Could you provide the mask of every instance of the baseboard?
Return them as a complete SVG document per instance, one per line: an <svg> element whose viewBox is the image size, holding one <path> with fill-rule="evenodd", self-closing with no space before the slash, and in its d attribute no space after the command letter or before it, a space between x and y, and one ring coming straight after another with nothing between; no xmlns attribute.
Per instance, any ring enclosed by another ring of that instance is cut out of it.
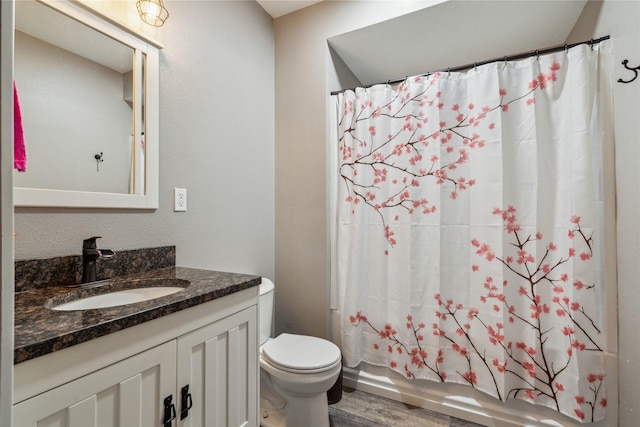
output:
<svg viewBox="0 0 640 427"><path fill-rule="evenodd" d="M438 383L424 380L409 380L385 368L364 364L356 369L345 368L343 376L344 386L360 390L401 402L445 414L490 427L577 427L583 425L553 410L516 400L503 402L463 385ZM590 424L590 427L605 427L614 425L604 421Z"/></svg>

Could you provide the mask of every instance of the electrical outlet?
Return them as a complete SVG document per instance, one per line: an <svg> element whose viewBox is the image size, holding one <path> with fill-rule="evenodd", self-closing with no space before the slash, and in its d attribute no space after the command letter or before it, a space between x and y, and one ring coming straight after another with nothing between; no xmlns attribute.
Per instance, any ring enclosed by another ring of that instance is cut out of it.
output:
<svg viewBox="0 0 640 427"><path fill-rule="evenodd" d="M174 188L174 211L178 212L187 211L187 190L183 188Z"/></svg>

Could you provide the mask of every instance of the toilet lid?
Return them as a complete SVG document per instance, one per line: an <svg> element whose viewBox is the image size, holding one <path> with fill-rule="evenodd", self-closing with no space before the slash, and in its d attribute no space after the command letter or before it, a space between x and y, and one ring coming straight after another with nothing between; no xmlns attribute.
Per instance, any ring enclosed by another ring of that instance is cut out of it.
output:
<svg viewBox="0 0 640 427"><path fill-rule="evenodd" d="M331 342L324 339L309 336L288 334L284 333L277 337L268 341L263 345L262 352L272 364L280 366L287 369L302 370L316 370L334 365L339 360L341 356L339 348Z"/></svg>

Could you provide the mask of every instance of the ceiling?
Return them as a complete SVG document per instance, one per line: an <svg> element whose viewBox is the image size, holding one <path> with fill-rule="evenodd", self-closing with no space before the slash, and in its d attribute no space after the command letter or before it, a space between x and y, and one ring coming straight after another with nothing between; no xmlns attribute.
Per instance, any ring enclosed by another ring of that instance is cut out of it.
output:
<svg viewBox="0 0 640 427"><path fill-rule="evenodd" d="M319 2L323 0L256 0L274 19Z"/></svg>
<svg viewBox="0 0 640 427"><path fill-rule="evenodd" d="M497 0L489 1L444 1L443 2L384 22L330 38L329 44L363 86L455 67L564 44L586 4L586 0L560 1Z"/></svg>

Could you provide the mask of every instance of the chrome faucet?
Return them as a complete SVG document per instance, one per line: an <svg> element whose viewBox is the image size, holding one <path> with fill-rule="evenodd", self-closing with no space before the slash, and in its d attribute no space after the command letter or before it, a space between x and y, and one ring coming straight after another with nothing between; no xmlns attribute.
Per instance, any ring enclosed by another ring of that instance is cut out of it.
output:
<svg viewBox="0 0 640 427"><path fill-rule="evenodd" d="M88 283L96 281L96 261L99 259L107 259L112 257L115 255L115 251L108 249L97 249L96 239L101 238L99 235L83 240L82 260L83 258L83 267L81 283Z"/></svg>

